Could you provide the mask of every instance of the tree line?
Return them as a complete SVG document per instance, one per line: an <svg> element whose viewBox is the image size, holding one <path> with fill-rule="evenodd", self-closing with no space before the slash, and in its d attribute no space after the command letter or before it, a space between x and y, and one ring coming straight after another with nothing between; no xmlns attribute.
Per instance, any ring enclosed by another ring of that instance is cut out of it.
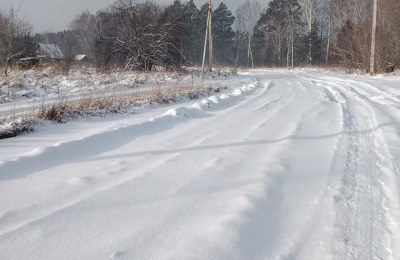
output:
<svg viewBox="0 0 400 260"><path fill-rule="evenodd" d="M273 0L261 2L254 0L246 0L233 13L223 2L212 8L213 51L214 63L233 66L281 66L328 65L344 67L349 70L358 69L368 71L370 63L372 14L373 0ZM123 67L127 69L151 70L157 66L178 70L183 66L201 64L206 30L208 6L206 3L198 8L192 0L185 1L175 0L171 5L161 6L151 1L140 2L135 0L116 0L109 7L94 14L83 12L73 20L68 30L52 33L44 33L32 35L32 26L18 18L15 10L0 11L0 62L6 69L21 58L33 55L35 43L42 42L58 44L64 54L64 64L70 64L76 54L85 54L93 65L99 68ZM376 66L379 71L388 71L400 63L400 1L396 0L379 0L376 52Z"/></svg>

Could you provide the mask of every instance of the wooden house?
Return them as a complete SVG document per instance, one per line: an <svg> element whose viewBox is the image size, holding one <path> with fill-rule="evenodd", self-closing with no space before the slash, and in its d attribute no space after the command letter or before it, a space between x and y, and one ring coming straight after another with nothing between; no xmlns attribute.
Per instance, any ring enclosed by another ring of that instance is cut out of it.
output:
<svg viewBox="0 0 400 260"><path fill-rule="evenodd" d="M53 44L38 44L37 55L41 62L48 62L61 61L64 59L64 55L63 53L58 46L59 45Z"/></svg>

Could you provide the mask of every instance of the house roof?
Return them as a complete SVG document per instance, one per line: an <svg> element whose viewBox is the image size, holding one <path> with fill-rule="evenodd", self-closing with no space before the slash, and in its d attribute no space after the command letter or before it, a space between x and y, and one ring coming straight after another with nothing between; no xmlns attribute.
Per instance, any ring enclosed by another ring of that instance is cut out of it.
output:
<svg viewBox="0 0 400 260"><path fill-rule="evenodd" d="M87 56L83 54L78 54L80 55L77 55L73 58L77 61L81 61L84 60Z"/></svg>
<svg viewBox="0 0 400 260"><path fill-rule="evenodd" d="M55 59L60 59L64 58L64 55L60 49L56 44L39 44L39 47L43 50L47 57Z"/></svg>

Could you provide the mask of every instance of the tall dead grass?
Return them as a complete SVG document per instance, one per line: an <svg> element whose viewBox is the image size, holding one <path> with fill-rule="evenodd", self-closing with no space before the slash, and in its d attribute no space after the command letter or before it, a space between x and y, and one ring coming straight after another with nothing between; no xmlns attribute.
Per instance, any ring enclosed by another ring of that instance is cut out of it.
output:
<svg viewBox="0 0 400 260"><path fill-rule="evenodd" d="M77 100L69 100L61 99L51 105L43 104L38 108L26 113L18 115L13 115L6 119L0 119L0 139L14 137L26 132L32 131L34 125L42 120L46 120L58 123L64 123L75 118L91 116L101 116L113 113L123 113L128 112L133 108L148 104L165 104L177 102L184 99L197 99L203 95L208 95L213 92L219 92L218 85L167 87L159 85L148 89L124 95L117 95L97 97L93 96L85 96Z"/></svg>

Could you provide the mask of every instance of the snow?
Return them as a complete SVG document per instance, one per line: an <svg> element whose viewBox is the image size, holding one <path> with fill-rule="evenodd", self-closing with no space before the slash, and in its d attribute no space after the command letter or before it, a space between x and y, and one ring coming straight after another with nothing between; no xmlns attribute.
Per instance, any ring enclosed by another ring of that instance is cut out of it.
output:
<svg viewBox="0 0 400 260"><path fill-rule="evenodd" d="M109 73L104 73L96 72L93 68L81 69L73 69L68 76L55 73L51 68L44 70L12 71L9 77L0 78L0 117L12 116L39 108L44 105L49 105L66 100L78 100L81 98L105 96L119 96L136 94L140 92L149 91L161 87L165 89L172 88L187 88L203 86L212 86L218 84L221 80L225 80L225 76L215 77L215 75L209 79L203 79L197 74L190 76L182 74L171 72L148 73L120 71L117 70Z"/></svg>
<svg viewBox="0 0 400 260"><path fill-rule="evenodd" d="M42 125L33 133L0 141L0 259L13 259L400 259L400 202L399 198L400 126L400 78L372 77L306 69L302 70L255 70L240 74L238 78L221 83L227 88L223 92L200 100L165 106L132 115L118 115L72 121L62 125Z"/></svg>

